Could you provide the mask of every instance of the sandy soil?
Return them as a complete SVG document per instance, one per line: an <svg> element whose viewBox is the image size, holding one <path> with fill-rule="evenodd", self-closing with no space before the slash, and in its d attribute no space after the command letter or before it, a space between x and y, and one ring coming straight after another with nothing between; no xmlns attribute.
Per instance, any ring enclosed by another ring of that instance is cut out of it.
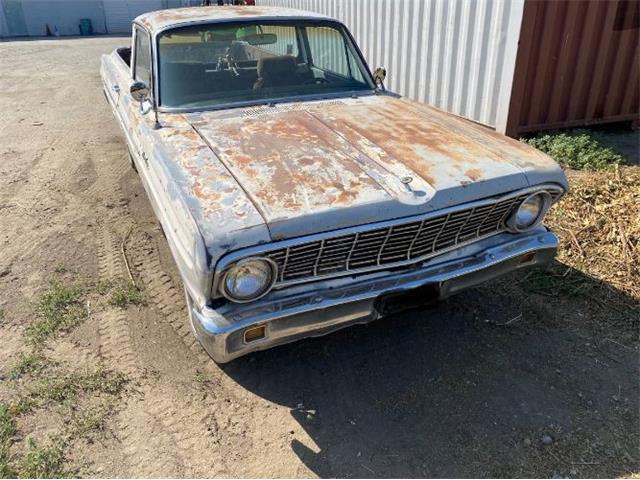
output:
<svg viewBox="0 0 640 480"><path fill-rule="evenodd" d="M121 252L123 241L137 282L143 288L147 305L122 308L107 306L94 310L83 324L43 346L46 357L73 365L102 363L127 375L131 383L96 434L76 437L65 449L66 464L78 475L107 477L190 476L260 477L573 476L621 476L639 471L638 356L637 331L629 331L631 310L609 307L612 297L637 306L637 302L605 287L594 287L587 296L558 296L543 289L530 293L531 278L525 272L465 293L433 308L398 315L370 325L248 356L221 368L210 360L194 341L188 328L181 284L140 182L128 165L125 142L100 89L99 55L128 42L124 37L0 42L0 347L0 401L10 402L21 387L6 374L26 348L24 329L34 318L34 302L53 277L95 283L127 275ZM19 456L29 435L37 437L62 429L67 419L53 407L20 416L13 452ZM575 276L569 267L557 264L553 267Z"/></svg>

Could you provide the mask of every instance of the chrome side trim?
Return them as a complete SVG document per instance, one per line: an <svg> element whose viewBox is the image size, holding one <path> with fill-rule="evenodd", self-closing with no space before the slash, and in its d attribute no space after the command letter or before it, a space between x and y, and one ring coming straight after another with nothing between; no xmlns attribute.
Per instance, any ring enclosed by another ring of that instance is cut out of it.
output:
<svg viewBox="0 0 640 480"><path fill-rule="evenodd" d="M426 221L432 218L447 215L448 217L456 212L494 204L520 196L540 191L546 191L550 192L553 202L559 200L565 192L561 186L556 184L543 184L515 191L504 195L455 206L416 216L406 217L391 220L330 231L241 249L230 253L220 258L215 266L214 277L212 292L217 293L222 272L231 264L243 258L251 256L260 256L268 252L315 241L322 242L326 239L353 234L357 235L368 231L400 225L412 222ZM444 248L432 253L402 261L339 272L308 278L277 282L273 289L284 288L293 285L312 282L329 278L357 275L373 271L387 270L419 263L425 260L504 232L506 228L501 231L493 232Z"/></svg>

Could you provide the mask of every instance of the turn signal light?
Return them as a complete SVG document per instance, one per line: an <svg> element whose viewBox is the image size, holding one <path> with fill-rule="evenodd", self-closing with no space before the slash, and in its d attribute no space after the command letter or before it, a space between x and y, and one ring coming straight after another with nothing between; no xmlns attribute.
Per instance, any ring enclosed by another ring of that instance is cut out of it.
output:
<svg viewBox="0 0 640 480"><path fill-rule="evenodd" d="M266 325L258 325L260 326L251 327L245 330L244 335L244 339L245 343L248 343L262 339L266 337Z"/></svg>

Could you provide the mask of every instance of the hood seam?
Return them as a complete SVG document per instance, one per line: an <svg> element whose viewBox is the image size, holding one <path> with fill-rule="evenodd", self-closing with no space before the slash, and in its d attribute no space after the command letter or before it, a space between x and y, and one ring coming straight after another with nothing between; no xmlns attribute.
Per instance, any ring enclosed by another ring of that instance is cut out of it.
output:
<svg viewBox="0 0 640 480"><path fill-rule="evenodd" d="M270 228L265 213L255 201L243 185L230 167L220 156L208 140L205 135L203 135L190 119L187 119L191 128L192 128L205 143L215 157L221 163L231 176L261 217L267 230L269 237L273 243L274 238Z"/></svg>

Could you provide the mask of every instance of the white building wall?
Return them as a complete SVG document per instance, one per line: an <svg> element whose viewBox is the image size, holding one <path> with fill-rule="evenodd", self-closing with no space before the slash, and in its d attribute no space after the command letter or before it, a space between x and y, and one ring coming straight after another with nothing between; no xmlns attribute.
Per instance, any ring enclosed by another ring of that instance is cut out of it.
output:
<svg viewBox="0 0 640 480"><path fill-rule="evenodd" d="M104 13L107 29L110 33L131 33L131 23L134 18L143 13L163 8L163 0L103 0Z"/></svg>
<svg viewBox="0 0 640 480"><path fill-rule="evenodd" d="M47 33L46 29L48 24L52 34L56 28L59 35L80 35L79 27L80 19L87 18L91 19L94 33L106 33L104 19L101 2L94 0L22 0L22 9L27 36L43 36Z"/></svg>
<svg viewBox="0 0 640 480"><path fill-rule="evenodd" d="M0 37L15 36L45 36L47 24L52 34L56 29L59 35L78 35L80 19L85 18L91 19L94 34L129 34L131 30L131 21L136 17L144 12L166 8L172 8L201 4L200 0L0 0Z"/></svg>
<svg viewBox="0 0 640 480"><path fill-rule="evenodd" d="M387 88L400 94L493 127L502 132L505 128L523 9L525 0L257 0L257 4L280 6L310 10L332 16L344 22L352 32L371 68L383 65L387 70Z"/></svg>
<svg viewBox="0 0 640 480"><path fill-rule="evenodd" d="M2 5L0 3L0 38L4 37L8 35L8 28L5 17L4 9Z"/></svg>

